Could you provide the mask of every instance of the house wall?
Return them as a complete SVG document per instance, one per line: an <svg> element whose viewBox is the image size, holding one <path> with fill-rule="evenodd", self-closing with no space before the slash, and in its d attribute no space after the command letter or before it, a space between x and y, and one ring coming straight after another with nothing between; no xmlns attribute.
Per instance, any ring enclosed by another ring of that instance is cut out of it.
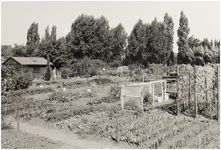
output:
<svg viewBox="0 0 221 150"><path fill-rule="evenodd" d="M44 74L45 70L46 72L46 66L26 66L30 69L29 70L28 72L32 73L33 77L36 78L34 77L41 78L45 75Z"/></svg>
<svg viewBox="0 0 221 150"><path fill-rule="evenodd" d="M17 63L17 62L12 59L10 59L6 62L5 63L4 65L7 66L13 67L16 72L21 72L21 65Z"/></svg>

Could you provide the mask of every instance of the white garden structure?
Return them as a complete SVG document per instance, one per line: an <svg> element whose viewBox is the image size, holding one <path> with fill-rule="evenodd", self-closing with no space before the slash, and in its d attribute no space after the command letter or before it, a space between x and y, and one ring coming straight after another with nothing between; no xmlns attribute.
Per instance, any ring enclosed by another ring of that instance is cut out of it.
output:
<svg viewBox="0 0 221 150"><path fill-rule="evenodd" d="M149 89L149 93L152 94L153 98L152 106L153 105L154 107L154 101L156 97L154 93L155 93L154 87L156 83L161 85L161 90L162 98L160 95L159 99L160 97L162 101L166 101L168 98L166 92L166 80L156 80L158 81L154 81L142 83L138 83L126 85L121 87L121 101L122 111L126 105L130 103L130 105L132 105L139 108L139 109L143 110L143 100L145 95L148 91Z"/></svg>

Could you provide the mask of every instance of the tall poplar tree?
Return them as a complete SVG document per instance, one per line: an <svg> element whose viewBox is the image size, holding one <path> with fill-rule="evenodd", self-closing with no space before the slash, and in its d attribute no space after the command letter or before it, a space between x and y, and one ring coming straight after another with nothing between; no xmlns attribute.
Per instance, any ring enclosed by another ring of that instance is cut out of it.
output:
<svg viewBox="0 0 221 150"><path fill-rule="evenodd" d="M169 16L167 12L164 17L164 23L166 27L166 40L165 38L166 42L166 49L165 47L166 51L164 57L165 57L167 61L167 65L171 65L174 64L174 60L173 47L173 43L174 37L173 39L174 33L174 23L172 17Z"/></svg>
<svg viewBox="0 0 221 150"><path fill-rule="evenodd" d="M135 25L132 31L128 40L128 46L129 58L130 56L134 63L135 61L139 67L140 66L145 58L145 52L144 52L146 47L145 38L145 27L141 19L139 19L137 23Z"/></svg>
<svg viewBox="0 0 221 150"><path fill-rule="evenodd" d="M35 55L34 51L38 48L39 40L40 40L38 32L38 23L33 22L28 30L27 35L27 41L26 45L27 49L27 56L33 56Z"/></svg>
<svg viewBox="0 0 221 150"><path fill-rule="evenodd" d="M177 31L178 37L177 46L178 44L178 52L177 63L180 64L189 64L193 62L193 53L191 49L189 48L188 41L188 35L190 31L190 28L188 26L188 20L183 11L181 11L179 23L179 27Z"/></svg>

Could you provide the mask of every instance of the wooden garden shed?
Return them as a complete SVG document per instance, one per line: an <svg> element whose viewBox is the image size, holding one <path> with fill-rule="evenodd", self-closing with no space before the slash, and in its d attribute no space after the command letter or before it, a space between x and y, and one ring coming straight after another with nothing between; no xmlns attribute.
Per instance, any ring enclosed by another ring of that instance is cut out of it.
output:
<svg viewBox="0 0 221 150"><path fill-rule="evenodd" d="M28 72L32 74L34 78L35 77L40 77L44 75L42 74L46 71L47 61L45 58L41 57L9 57L8 59L3 62L3 65L11 67L13 67L16 73L26 73ZM51 62L50 65L53 65Z"/></svg>

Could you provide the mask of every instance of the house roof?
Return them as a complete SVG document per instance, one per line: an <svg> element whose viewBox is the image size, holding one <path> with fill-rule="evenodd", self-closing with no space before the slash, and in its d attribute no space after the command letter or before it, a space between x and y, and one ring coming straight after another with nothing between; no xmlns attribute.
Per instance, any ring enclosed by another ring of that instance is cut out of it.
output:
<svg viewBox="0 0 221 150"><path fill-rule="evenodd" d="M10 57L2 64L4 64L10 59L12 59L21 65L47 65L47 60L45 58L41 57ZM52 65L52 63L49 64Z"/></svg>

